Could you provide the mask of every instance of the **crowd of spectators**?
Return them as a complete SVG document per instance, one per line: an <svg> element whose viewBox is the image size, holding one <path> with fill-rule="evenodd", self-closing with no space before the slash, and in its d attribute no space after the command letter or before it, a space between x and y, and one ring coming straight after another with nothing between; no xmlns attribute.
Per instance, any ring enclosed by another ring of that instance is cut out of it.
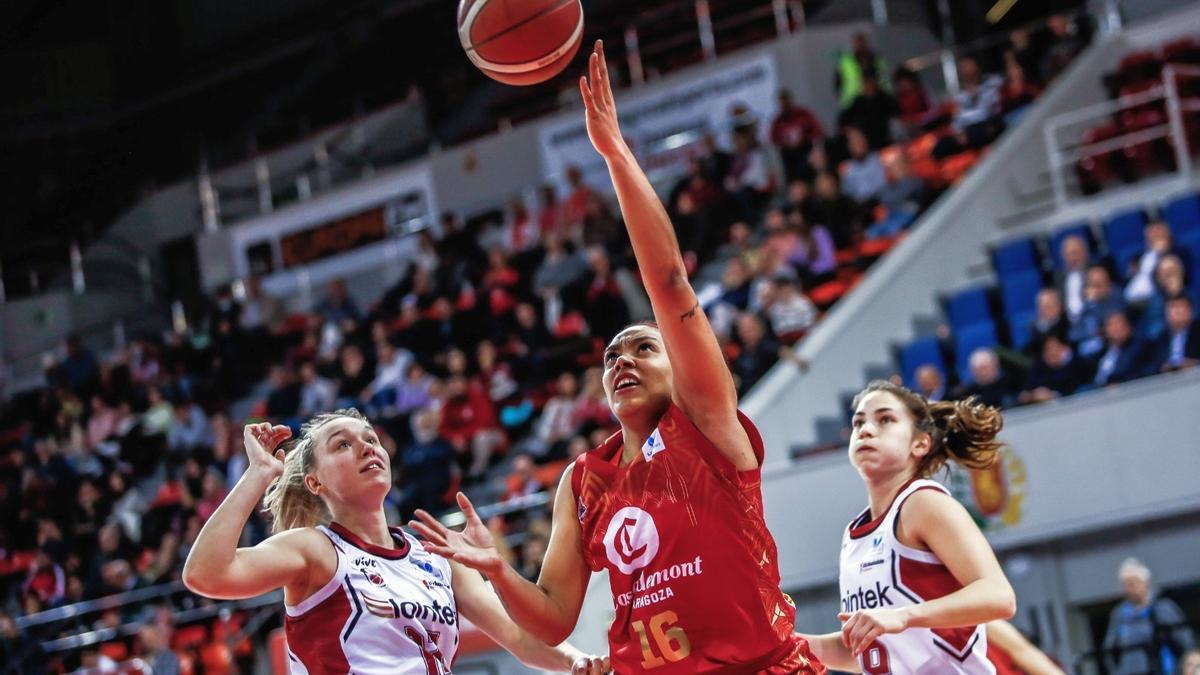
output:
<svg viewBox="0 0 1200 675"><path fill-rule="evenodd" d="M180 567L200 528L245 470L241 425L265 417L296 428L313 412L355 405L372 418L392 459L395 488L387 503L395 523L417 508L443 511L460 485L504 501L552 490L563 465L616 430L601 384L600 355L605 341L631 320L650 317L627 236L612 202L571 169L565 194L544 186L536 209L515 198L500 218L463 220L451 213L419 236L418 253L401 280L366 303L334 280L309 312L290 313L254 279L221 289L188 330L140 336L103 358L69 338L60 358L47 362L45 387L13 397L0 422L0 660L20 658L55 634L155 620L152 608L120 608L58 624L51 634L18 632L10 618L177 579ZM913 74L899 70L890 78L864 38L856 38L854 58L838 65L842 111L833 133L784 91L770 123L740 109L732 114L729 146L707 136L665 199L699 297L721 341L740 393L746 392L809 331L820 315L946 186L915 174L899 144L936 131L940 152L954 154L953 142L972 149L992 140L1002 126L1004 92L975 93L983 102L936 107ZM510 553L524 574L536 576L549 527L536 512L489 523L517 548ZM165 623L138 641L146 653L166 660L173 629ZM1192 304L1172 299L1162 333L1170 338ZM269 526L257 513L246 528L244 544L262 540ZM991 85L971 78L973 60L963 59L964 92ZM1120 373L1097 348L1109 379ZM91 663L98 655L89 648L75 657Z"/></svg>

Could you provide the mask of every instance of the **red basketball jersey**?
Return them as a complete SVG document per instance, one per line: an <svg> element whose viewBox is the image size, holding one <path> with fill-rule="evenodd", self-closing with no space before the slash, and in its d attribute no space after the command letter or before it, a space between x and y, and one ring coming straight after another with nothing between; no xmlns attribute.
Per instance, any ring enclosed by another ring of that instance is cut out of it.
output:
<svg viewBox="0 0 1200 675"><path fill-rule="evenodd" d="M794 604L780 589L776 546L764 522L759 469L739 472L699 431L679 408L672 404L631 464L618 467L623 442L619 433L577 460L572 478L586 561L593 571L608 570L616 613L609 632L609 649L615 673L653 672L657 675L692 673L825 673L825 668L812 654L806 641L794 633ZM738 412L760 464L763 456L762 440L752 422Z"/></svg>

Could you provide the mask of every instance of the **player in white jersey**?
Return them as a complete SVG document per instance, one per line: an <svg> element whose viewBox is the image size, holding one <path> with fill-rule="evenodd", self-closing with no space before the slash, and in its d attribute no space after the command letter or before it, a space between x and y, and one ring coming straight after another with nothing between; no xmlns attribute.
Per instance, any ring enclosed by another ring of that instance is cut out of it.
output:
<svg viewBox="0 0 1200 675"><path fill-rule="evenodd" d="M386 524L382 503L391 487L390 461L370 423L354 409L316 415L302 427L300 438L292 441L289 428L267 424L246 425L244 436L250 466L201 531L185 563L183 578L188 588L202 595L224 599L248 598L283 587L286 613L285 626L290 672L310 675L330 673L448 675L458 646L460 617L467 619L527 665L547 670L598 675L608 669L606 658L588 656L566 643L552 648L516 626L479 573L428 553L418 540ZM237 548L241 530L266 491L265 504L274 517L274 535L254 547Z"/></svg>
<svg viewBox="0 0 1200 675"><path fill-rule="evenodd" d="M991 549L965 508L929 477L951 460L972 468L990 465L1000 445L995 438L1003 423L998 410L971 402L934 402L890 382L873 382L855 398L849 453L851 462L866 483L869 505L845 530L840 557L841 632L808 637L818 657L831 668L878 675L991 674L996 671L988 660L985 622L1012 617L1016 598Z"/></svg>

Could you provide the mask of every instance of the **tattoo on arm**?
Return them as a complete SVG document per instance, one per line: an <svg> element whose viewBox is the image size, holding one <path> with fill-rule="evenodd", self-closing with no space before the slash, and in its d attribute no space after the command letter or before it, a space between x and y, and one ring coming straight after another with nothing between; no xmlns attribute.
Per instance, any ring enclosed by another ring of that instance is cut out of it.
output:
<svg viewBox="0 0 1200 675"><path fill-rule="evenodd" d="M697 300L697 302L691 309L684 313L680 315L680 320L682 322L694 317L696 313L700 306L700 304Z"/></svg>

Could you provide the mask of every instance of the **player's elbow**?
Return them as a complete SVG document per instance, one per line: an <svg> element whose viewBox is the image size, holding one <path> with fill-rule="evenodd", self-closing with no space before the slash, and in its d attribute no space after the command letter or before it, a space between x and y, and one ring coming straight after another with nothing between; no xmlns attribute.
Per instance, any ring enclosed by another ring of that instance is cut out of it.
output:
<svg viewBox="0 0 1200 675"><path fill-rule="evenodd" d="M571 635L573 627L562 622L556 622L547 624L538 627L534 630L530 631L534 637L548 645L554 646L565 642Z"/></svg>
<svg viewBox="0 0 1200 675"><path fill-rule="evenodd" d="M997 583L997 587L994 592L993 602L995 615L993 619L1002 619L1007 620L1013 617L1016 612L1016 600L1015 593L1010 585L1007 581L1002 579Z"/></svg>
<svg viewBox="0 0 1200 675"><path fill-rule="evenodd" d="M215 597L215 587L223 575L212 570L210 565L206 565L194 555L189 555L186 561L181 575L181 579L187 589L199 595L211 598Z"/></svg>

